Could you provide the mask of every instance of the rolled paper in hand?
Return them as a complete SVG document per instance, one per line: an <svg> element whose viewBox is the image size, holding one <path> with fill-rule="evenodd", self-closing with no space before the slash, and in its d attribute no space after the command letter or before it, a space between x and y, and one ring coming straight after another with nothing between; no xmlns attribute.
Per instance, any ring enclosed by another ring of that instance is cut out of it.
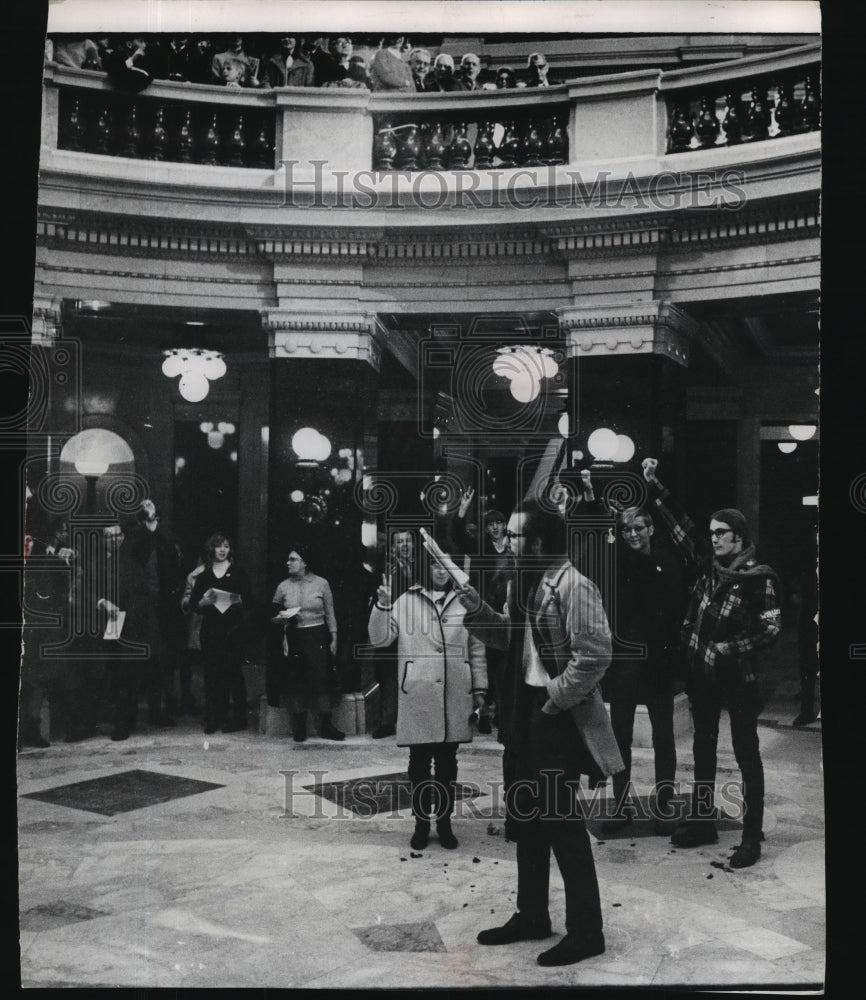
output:
<svg viewBox="0 0 866 1000"><path fill-rule="evenodd" d="M420 532L423 546L430 554L448 573L459 588L465 587L469 580L468 574L457 565L449 554L445 552L422 526Z"/></svg>

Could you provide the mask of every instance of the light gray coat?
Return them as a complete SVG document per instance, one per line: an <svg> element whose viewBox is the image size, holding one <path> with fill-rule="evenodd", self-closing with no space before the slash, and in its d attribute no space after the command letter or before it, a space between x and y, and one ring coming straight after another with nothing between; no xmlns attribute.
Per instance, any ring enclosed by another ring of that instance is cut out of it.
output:
<svg viewBox="0 0 866 1000"><path fill-rule="evenodd" d="M473 693L487 690L487 673L484 643L468 634L463 622L465 610L453 592L448 592L441 608L435 604L430 593L417 583L398 597L390 611L374 606L370 615L369 634L371 645L385 647L397 639L398 697L397 744L402 746L425 743L468 742L472 737L469 718L473 710Z"/></svg>

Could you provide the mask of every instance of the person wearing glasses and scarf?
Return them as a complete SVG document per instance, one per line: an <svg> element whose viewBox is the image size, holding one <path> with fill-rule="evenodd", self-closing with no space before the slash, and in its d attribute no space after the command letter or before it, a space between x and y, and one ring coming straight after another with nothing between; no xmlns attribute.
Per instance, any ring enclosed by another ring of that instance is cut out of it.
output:
<svg viewBox="0 0 866 1000"><path fill-rule="evenodd" d="M529 73L528 86L533 87L549 87L550 83L547 76L548 72L548 64L544 55L538 52L533 52L528 58L527 64Z"/></svg>
<svg viewBox="0 0 866 1000"><path fill-rule="evenodd" d="M690 817L675 830L671 842L682 849L718 842L714 802L719 722L722 708L729 712L733 750L742 775L744 808L742 841L728 862L732 868L750 867L760 858L764 801L764 777L757 730L758 716L763 706L756 674L758 653L777 639L781 624L777 574L768 566L758 562L745 516L735 508L718 509L710 518L709 533L713 553L706 556L694 523L656 478L657 459L648 458L643 461L643 474L650 488L652 504L692 567L699 572L680 633L687 663L687 686L694 726L694 788Z"/></svg>

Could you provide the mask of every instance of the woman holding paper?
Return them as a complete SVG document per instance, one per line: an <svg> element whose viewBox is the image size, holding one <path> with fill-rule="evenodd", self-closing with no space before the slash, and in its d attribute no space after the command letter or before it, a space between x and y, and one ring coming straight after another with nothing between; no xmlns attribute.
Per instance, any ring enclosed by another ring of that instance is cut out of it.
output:
<svg viewBox="0 0 866 1000"><path fill-rule="evenodd" d="M310 571L309 565L313 560L312 552L307 545L295 545L289 552L287 559L288 576L278 586L272 598L273 614L272 623L283 625L282 654L286 660L286 684L292 721L293 738L297 743L307 740L306 713L308 708L319 713L319 733L323 738L340 741L344 739L344 733L336 729L331 722L331 706L330 683L332 658L336 656L338 635L332 592L327 580Z"/></svg>
<svg viewBox="0 0 866 1000"><path fill-rule="evenodd" d="M201 614L200 644L204 668L205 694L204 732L209 734L221 727L223 732L232 732L247 728L246 686L242 670L245 613L249 605L249 586L246 573L233 561L231 540L224 534L216 531L205 543L206 564L196 579L189 605ZM230 699L232 703L230 719L229 714Z"/></svg>
<svg viewBox="0 0 866 1000"><path fill-rule="evenodd" d="M457 744L471 741L470 715L484 704L487 682L484 644L468 634L463 624L464 610L453 588L452 575L432 554L425 535L425 556L417 561L417 581L391 605L391 580L385 575L370 616L369 633L372 645L385 646L397 639L398 675L397 745L410 747L409 768L415 829L410 844L416 851L428 845L431 813L435 815L438 840L443 848L453 849L459 846L451 827L457 775Z"/></svg>

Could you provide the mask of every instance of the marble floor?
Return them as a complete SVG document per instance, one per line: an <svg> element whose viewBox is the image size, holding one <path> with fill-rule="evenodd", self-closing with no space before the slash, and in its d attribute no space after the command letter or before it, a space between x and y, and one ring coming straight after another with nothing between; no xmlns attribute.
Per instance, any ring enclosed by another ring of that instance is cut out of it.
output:
<svg viewBox="0 0 866 1000"><path fill-rule="evenodd" d="M735 818L722 823L718 845L679 851L647 825L635 824L607 838L590 822L602 898L607 951L570 968L544 969L534 959L563 933L564 895L555 866L551 881L551 909L555 938L487 949L474 940L479 929L504 922L514 910L516 875L514 848L503 832L500 746L489 736L461 748L459 780L466 785L454 822L459 849L447 852L433 839L423 852L409 850L412 820L393 784L405 771L408 753L389 740L354 735L341 744L312 739L302 745L251 731L204 736L196 718L173 729L135 734L125 743L112 743L107 736L18 754L19 871L21 972L23 986L402 988L590 986L683 986L817 988L824 979L825 937L824 819L820 724L793 730L795 679L777 678L759 729L767 778L764 856L753 868L735 871L725 864L740 835ZM639 794L652 784L652 751L634 750L633 779ZM719 784L738 778L724 716L719 759ZM679 739L679 778L685 791L692 777L690 736ZM352 782L352 808L343 797L317 795L316 786Z"/></svg>

